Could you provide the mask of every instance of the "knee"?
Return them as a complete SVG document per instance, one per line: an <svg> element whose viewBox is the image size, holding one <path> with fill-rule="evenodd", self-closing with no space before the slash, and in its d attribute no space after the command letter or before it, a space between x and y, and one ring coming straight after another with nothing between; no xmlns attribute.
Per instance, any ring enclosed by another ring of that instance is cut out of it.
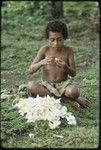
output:
<svg viewBox="0 0 101 150"><path fill-rule="evenodd" d="M31 89L33 85L33 81L32 83L31 81L27 83L27 88L30 89Z"/></svg>
<svg viewBox="0 0 101 150"><path fill-rule="evenodd" d="M34 90L35 92L36 86L31 80L29 83L28 81L27 88L29 91L33 91Z"/></svg>
<svg viewBox="0 0 101 150"><path fill-rule="evenodd" d="M71 85L70 85L66 88L65 92L65 96L70 97L74 99L79 97L80 93L80 92L77 86Z"/></svg>

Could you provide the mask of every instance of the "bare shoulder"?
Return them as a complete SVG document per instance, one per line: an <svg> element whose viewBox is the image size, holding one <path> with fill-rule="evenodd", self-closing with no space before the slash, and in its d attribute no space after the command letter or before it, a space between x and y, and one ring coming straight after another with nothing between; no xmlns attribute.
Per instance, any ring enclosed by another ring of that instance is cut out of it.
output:
<svg viewBox="0 0 101 150"><path fill-rule="evenodd" d="M73 50L73 48L68 46L64 45L64 50L65 50L69 53L74 53Z"/></svg>
<svg viewBox="0 0 101 150"><path fill-rule="evenodd" d="M40 53L44 53L49 49L48 45L43 45L45 46L42 46L39 50Z"/></svg>
<svg viewBox="0 0 101 150"><path fill-rule="evenodd" d="M34 58L33 63L36 63L43 59L44 59L46 52L48 49L48 47L46 46L42 46L38 51L37 56Z"/></svg>

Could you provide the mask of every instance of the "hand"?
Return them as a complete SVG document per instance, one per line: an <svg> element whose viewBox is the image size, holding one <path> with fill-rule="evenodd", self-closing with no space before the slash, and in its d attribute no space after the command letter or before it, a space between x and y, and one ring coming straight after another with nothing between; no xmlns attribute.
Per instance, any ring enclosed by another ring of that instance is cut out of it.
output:
<svg viewBox="0 0 101 150"><path fill-rule="evenodd" d="M63 61L57 58L55 58L55 62L57 65L58 66L64 68L66 65L67 64Z"/></svg>
<svg viewBox="0 0 101 150"><path fill-rule="evenodd" d="M55 57L49 56L39 62L43 65L53 64L52 63L52 62L54 58Z"/></svg>

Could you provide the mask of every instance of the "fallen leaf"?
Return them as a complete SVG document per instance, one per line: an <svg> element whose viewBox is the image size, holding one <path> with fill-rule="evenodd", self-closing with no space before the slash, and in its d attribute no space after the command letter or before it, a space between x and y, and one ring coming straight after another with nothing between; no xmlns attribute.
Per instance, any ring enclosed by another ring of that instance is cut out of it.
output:
<svg viewBox="0 0 101 150"><path fill-rule="evenodd" d="M64 138L64 136L60 135L53 134L53 137L62 138Z"/></svg>

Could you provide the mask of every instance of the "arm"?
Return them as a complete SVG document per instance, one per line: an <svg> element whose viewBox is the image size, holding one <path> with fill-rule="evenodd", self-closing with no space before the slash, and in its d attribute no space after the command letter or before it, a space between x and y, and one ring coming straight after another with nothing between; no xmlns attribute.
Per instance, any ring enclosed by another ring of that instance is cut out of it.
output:
<svg viewBox="0 0 101 150"><path fill-rule="evenodd" d="M42 67L45 65L47 65L51 63L52 59L52 58L53 57L49 56L45 58L45 53L47 49L47 48L44 47L40 49L36 57L30 66L28 72L31 74L35 73L37 71Z"/></svg>
<svg viewBox="0 0 101 150"><path fill-rule="evenodd" d="M39 70L42 66L41 60L45 57L44 56L45 48L41 48L37 54L36 58L34 59L28 70L29 73L31 74Z"/></svg>
<svg viewBox="0 0 101 150"><path fill-rule="evenodd" d="M76 76L76 68L74 58L74 54L72 48L71 50L70 48L68 61L69 67L66 63L65 67L67 71L68 74L73 77Z"/></svg>

